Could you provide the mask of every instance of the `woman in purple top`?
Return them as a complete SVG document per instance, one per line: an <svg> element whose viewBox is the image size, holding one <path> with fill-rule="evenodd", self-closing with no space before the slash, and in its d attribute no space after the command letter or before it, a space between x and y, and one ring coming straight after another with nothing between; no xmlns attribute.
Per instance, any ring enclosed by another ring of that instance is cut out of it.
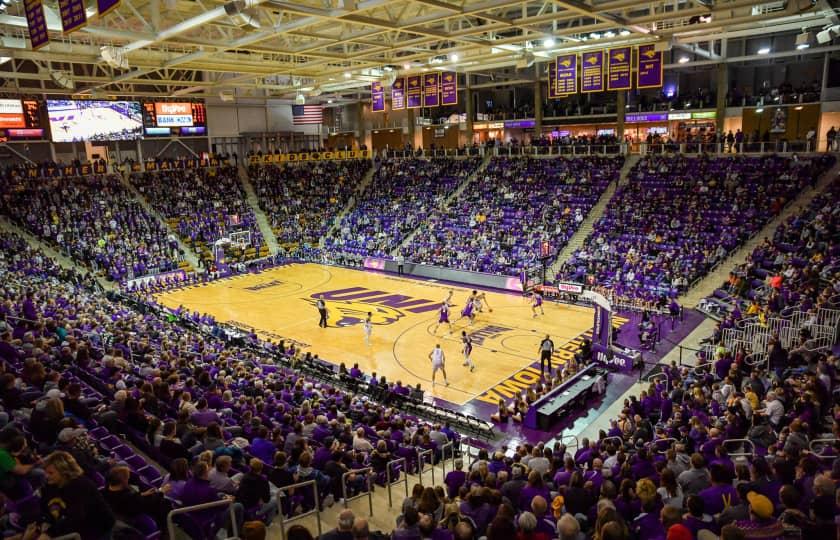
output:
<svg viewBox="0 0 840 540"><path fill-rule="evenodd" d="M531 471L528 477L527 483L521 492L519 502L519 509L523 511L530 511L532 499L537 496L542 496L546 501L551 500L549 489L544 485L542 476L536 471Z"/></svg>

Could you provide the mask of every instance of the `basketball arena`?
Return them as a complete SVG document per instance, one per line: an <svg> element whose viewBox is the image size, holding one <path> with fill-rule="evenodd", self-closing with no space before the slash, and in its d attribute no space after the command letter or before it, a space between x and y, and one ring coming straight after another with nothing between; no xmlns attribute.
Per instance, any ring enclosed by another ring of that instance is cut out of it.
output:
<svg viewBox="0 0 840 540"><path fill-rule="evenodd" d="M5 538L29 540L266 540L793 540L840 537L840 43L840 9L834 0L641 2L509 0L234 0L229 2L172 0L0 0L0 525Z"/></svg>

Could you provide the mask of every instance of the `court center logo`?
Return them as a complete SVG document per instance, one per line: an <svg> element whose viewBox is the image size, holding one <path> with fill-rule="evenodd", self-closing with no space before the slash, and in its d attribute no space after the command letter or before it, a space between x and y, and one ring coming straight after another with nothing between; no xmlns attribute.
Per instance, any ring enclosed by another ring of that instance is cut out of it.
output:
<svg viewBox="0 0 840 540"><path fill-rule="evenodd" d="M401 318L411 313L420 313L438 310L440 303L435 301L360 287L353 287L339 290L317 292L304 300L314 306L319 298L323 297L329 313L328 327L345 327L363 324L368 312L372 314L372 325L389 325L395 323Z"/></svg>

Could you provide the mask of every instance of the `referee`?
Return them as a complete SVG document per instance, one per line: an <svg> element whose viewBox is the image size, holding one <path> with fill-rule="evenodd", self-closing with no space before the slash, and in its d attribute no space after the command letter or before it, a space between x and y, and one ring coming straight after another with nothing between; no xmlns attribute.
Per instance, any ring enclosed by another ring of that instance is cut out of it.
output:
<svg viewBox="0 0 840 540"><path fill-rule="evenodd" d="M316 302L316 307L320 313L319 327L326 328L327 324L328 311L324 300L321 294Z"/></svg>
<svg viewBox="0 0 840 540"><path fill-rule="evenodd" d="M540 345L540 363L541 377L544 377L545 362L547 361L549 377L551 376L551 358L554 351L554 344L547 333Z"/></svg>

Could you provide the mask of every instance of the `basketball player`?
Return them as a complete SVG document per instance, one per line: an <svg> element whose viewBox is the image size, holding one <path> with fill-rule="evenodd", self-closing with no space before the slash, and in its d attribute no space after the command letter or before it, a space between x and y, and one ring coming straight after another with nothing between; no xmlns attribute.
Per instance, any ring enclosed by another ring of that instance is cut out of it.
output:
<svg viewBox="0 0 840 540"><path fill-rule="evenodd" d="M453 290L449 290L448 296L445 298L444 303L445 303L449 306L453 306L454 305L452 301L453 300L454 292Z"/></svg>
<svg viewBox="0 0 840 540"><path fill-rule="evenodd" d="M436 372L440 370L443 375L445 385L449 387L449 384L445 370L445 355L439 343L438 343L433 351L428 355L432 363L432 386L434 389Z"/></svg>
<svg viewBox="0 0 840 540"><path fill-rule="evenodd" d="M535 291L532 295L532 309L533 317L537 317L537 310L539 308L540 314L544 315L543 302L543 296Z"/></svg>
<svg viewBox="0 0 840 540"><path fill-rule="evenodd" d="M467 301L465 306L462 311L459 320L463 318L468 318L470 322L469 324L472 325L474 322L475 317L474 306L472 296Z"/></svg>
<svg viewBox="0 0 840 540"><path fill-rule="evenodd" d="M372 313L369 311L363 325L364 334L365 338L365 343L368 347L371 345L370 340L372 332Z"/></svg>
<svg viewBox="0 0 840 540"><path fill-rule="evenodd" d="M478 312L483 312L482 306L486 306L488 309L488 311L492 313L493 311L492 307L490 307L486 297L486 293L482 292L482 293L476 295L475 300L476 307Z"/></svg>
<svg viewBox="0 0 840 540"><path fill-rule="evenodd" d="M453 331L452 324L449 318L450 307L447 301L444 301L439 309L439 320L437 324L433 333L436 334L439 327L443 322L449 325L450 335Z"/></svg>
<svg viewBox="0 0 840 540"><path fill-rule="evenodd" d="M462 335L461 339L463 344L462 349L464 360L463 366L469 366L471 372L475 370L475 365L471 359L472 346L472 342L471 338L467 335L466 331L462 331Z"/></svg>
<svg viewBox="0 0 840 540"><path fill-rule="evenodd" d="M328 311L324 300L321 294L316 302L316 307L320 313L319 327L325 328L327 327Z"/></svg>

